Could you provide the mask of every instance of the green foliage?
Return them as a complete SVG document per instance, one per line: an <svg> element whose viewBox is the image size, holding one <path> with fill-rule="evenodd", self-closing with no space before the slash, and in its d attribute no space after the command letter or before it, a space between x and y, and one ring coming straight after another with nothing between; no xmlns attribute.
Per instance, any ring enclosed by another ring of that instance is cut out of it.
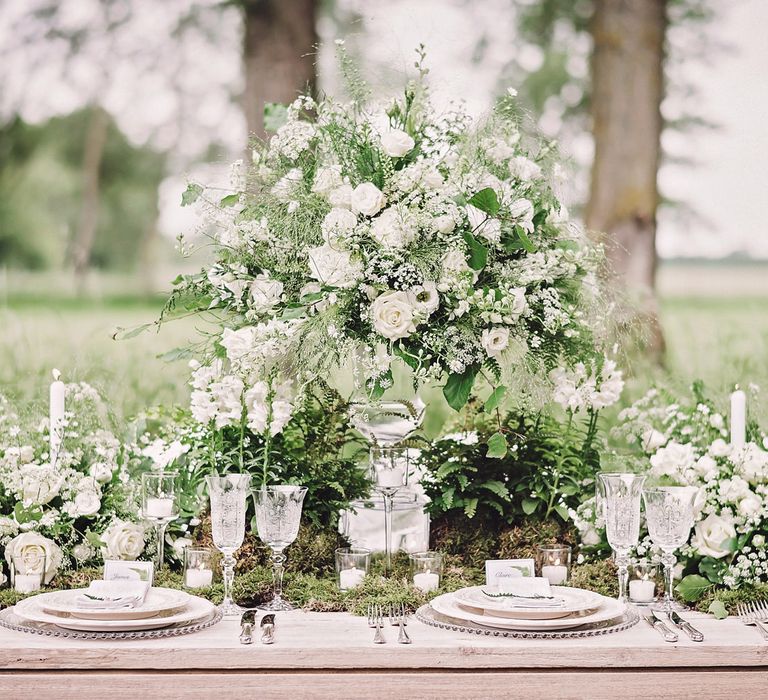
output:
<svg viewBox="0 0 768 700"><path fill-rule="evenodd" d="M695 602L699 600L716 585L709 580L697 574L691 574L684 577L677 585L675 589L686 602Z"/></svg>
<svg viewBox="0 0 768 700"><path fill-rule="evenodd" d="M456 373L450 374L443 389L443 393L448 403L454 410L458 411L462 409L467 402L471 393L475 380L479 370L477 366L470 366L462 373Z"/></svg>

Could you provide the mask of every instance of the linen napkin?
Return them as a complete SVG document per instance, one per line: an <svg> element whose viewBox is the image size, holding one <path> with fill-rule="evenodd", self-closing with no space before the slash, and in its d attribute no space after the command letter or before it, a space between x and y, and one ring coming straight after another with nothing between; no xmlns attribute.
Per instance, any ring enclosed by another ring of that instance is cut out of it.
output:
<svg viewBox="0 0 768 700"><path fill-rule="evenodd" d="M89 587L80 595L76 599L76 606L81 609L96 610L108 610L124 608L135 608L141 606L144 602L150 587L149 582L116 580L98 580L90 583Z"/></svg>
<svg viewBox="0 0 768 700"><path fill-rule="evenodd" d="M562 607L565 603L564 599L553 595L551 591L548 579L541 577L515 577L505 579L499 587L483 588L483 593L491 599L502 601L505 607L532 608L553 608Z"/></svg>

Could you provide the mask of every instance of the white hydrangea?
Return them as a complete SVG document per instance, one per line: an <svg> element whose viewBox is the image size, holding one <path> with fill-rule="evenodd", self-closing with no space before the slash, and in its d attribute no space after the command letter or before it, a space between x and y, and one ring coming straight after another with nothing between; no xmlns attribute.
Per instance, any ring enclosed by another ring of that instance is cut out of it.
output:
<svg viewBox="0 0 768 700"><path fill-rule="evenodd" d="M291 160L296 160L302 153L308 149L316 134L316 129L314 125L308 122L299 120L289 120L279 128L270 141L270 147L278 153Z"/></svg>

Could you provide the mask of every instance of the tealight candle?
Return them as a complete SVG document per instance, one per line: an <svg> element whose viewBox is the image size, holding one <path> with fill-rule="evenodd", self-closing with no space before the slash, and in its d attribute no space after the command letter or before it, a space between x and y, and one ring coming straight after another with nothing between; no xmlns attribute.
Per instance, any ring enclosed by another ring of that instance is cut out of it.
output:
<svg viewBox="0 0 768 700"><path fill-rule="evenodd" d="M354 567L353 568L341 570L339 573L339 586L340 590L348 590L356 587L361 584L365 576L365 571Z"/></svg>
<svg viewBox="0 0 768 700"><path fill-rule="evenodd" d="M631 602L648 603L654 601L655 591L655 582L648 579L635 579L629 581L629 595Z"/></svg>
<svg viewBox="0 0 768 700"><path fill-rule="evenodd" d="M561 565L543 565L541 568L541 576L549 580L550 585L560 585L566 582L568 577L568 567Z"/></svg>
<svg viewBox="0 0 768 700"><path fill-rule="evenodd" d="M34 592L40 590L42 582L41 581L41 574L17 574L14 577L14 588L16 592L25 594Z"/></svg>
<svg viewBox="0 0 768 700"><path fill-rule="evenodd" d="M174 502L172 498L154 497L146 498L146 502L143 515L148 518L170 518L173 514L173 506Z"/></svg>
<svg viewBox="0 0 768 700"><path fill-rule="evenodd" d="M430 592L438 589L439 585L439 574L428 571L427 572L415 574L413 578L413 582L414 586L424 592Z"/></svg>
<svg viewBox="0 0 768 700"><path fill-rule="evenodd" d="M198 589L203 588L208 588L212 585L213 577L213 572L211 569L197 568L190 568L185 571L185 578L184 585L189 588L194 588Z"/></svg>

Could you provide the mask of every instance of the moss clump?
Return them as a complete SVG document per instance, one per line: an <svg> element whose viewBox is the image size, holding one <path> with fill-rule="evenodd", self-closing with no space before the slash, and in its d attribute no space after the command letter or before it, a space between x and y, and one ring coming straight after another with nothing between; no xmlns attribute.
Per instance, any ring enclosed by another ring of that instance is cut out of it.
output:
<svg viewBox="0 0 768 700"><path fill-rule="evenodd" d="M616 567L610 559L572 566L571 579L571 586L591 590L606 596L614 598L618 596L618 583Z"/></svg>
<svg viewBox="0 0 768 700"><path fill-rule="evenodd" d="M464 562L482 562L488 559L496 558L498 532L490 528L485 527L480 523L461 515L443 516L433 522L431 529L431 545L433 549L440 551L447 555L461 558Z"/></svg>
<svg viewBox="0 0 768 700"><path fill-rule="evenodd" d="M760 585L746 585L734 590L722 589L710 589L700 600L696 602L695 607L698 611L705 612L709 612L709 606L716 600L722 602L729 614L733 615L737 614L737 606L741 603L748 603L758 600L764 600L768 599L768 584Z"/></svg>
<svg viewBox="0 0 768 700"><path fill-rule="evenodd" d="M497 556L501 559L528 558L535 558L537 544L563 544L575 546L575 539L572 531L561 526L558 522L552 521L533 520L500 532L498 542Z"/></svg>

